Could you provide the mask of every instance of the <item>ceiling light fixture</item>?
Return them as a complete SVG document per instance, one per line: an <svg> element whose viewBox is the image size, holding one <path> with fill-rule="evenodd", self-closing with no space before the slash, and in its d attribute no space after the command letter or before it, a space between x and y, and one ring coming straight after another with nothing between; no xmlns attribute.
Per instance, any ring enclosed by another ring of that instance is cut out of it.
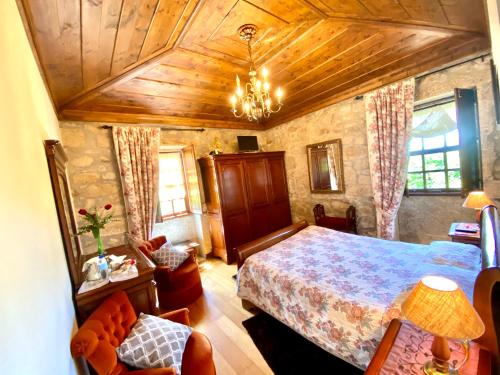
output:
<svg viewBox="0 0 500 375"><path fill-rule="evenodd" d="M259 78L253 61L251 47L251 41L257 31L257 27L252 24L245 24L238 29L240 39L247 42L250 61L249 82L245 83L243 88L238 75L236 75L236 89L230 100L233 109L231 110L235 117L239 118L246 116L249 121L259 121L263 118L269 118L271 114L279 111L282 107L283 92L279 86L275 92L277 103L274 105L270 94L271 88L269 81L269 71L264 67L262 67Z"/></svg>

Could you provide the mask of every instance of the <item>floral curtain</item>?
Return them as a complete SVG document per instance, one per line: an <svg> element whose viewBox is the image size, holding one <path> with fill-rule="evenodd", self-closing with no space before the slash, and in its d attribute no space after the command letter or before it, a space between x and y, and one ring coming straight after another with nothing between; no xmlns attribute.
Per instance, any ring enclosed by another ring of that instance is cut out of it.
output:
<svg viewBox="0 0 500 375"><path fill-rule="evenodd" d="M414 79L405 80L382 88L366 95L365 102L370 171L377 218L377 233L378 237L391 240L395 238L395 224L404 191L406 179L408 155L408 143L412 127L414 95Z"/></svg>
<svg viewBox="0 0 500 375"><path fill-rule="evenodd" d="M159 172L158 174L160 133L159 129L134 127L113 127L113 139L120 172L128 225L128 232L132 241L144 241L150 238L155 220L158 198Z"/></svg>

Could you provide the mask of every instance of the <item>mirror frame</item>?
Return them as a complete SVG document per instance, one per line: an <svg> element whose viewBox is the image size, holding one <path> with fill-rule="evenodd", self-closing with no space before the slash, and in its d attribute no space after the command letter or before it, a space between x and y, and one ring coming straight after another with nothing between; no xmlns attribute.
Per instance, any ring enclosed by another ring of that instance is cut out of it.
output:
<svg viewBox="0 0 500 375"><path fill-rule="evenodd" d="M74 213L74 208L69 185L66 165L68 160L65 152L59 140L45 140L44 143L52 186L59 224L66 256L67 265L69 270L73 291L75 292L81 283L81 268L83 260L79 237L75 235L77 231L76 219Z"/></svg>
<svg viewBox="0 0 500 375"><path fill-rule="evenodd" d="M342 143L340 138L327 141L308 145L306 146L307 162L308 166L309 178L310 189L311 193L328 194L341 194L345 193L344 171L343 164L343 156ZM313 184L312 177L310 153L309 151L319 147L320 146L330 145L328 144L337 144L339 149L339 165L340 177L338 182L339 188L336 190L326 190L314 189Z"/></svg>

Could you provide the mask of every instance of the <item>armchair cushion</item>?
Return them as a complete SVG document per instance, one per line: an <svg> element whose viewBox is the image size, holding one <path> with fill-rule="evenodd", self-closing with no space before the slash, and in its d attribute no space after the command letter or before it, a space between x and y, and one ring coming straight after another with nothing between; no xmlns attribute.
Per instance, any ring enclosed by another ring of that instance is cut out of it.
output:
<svg viewBox="0 0 500 375"><path fill-rule="evenodd" d="M183 355L186 344L193 330L188 326L154 316L141 313L136 323L128 336L116 350L121 361L137 368L143 368L174 367L178 375L181 374L181 368Z"/></svg>
<svg viewBox="0 0 500 375"><path fill-rule="evenodd" d="M169 267L173 271L175 270L191 256L185 251L176 249L172 247L166 242L160 249L152 252L151 254L154 260L157 264Z"/></svg>

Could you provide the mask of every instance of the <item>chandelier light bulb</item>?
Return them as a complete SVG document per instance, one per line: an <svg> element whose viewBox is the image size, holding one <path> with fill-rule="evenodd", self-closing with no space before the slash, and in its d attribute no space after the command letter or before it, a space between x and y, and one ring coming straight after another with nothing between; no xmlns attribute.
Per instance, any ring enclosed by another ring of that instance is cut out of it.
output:
<svg viewBox="0 0 500 375"><path fill-rule="evenodd" d="M263 85L263 87L265 91L269 91L270 86L269 82L265 81Z"/></svg>
<svg viewBox="0 0 500 375"><path fill-rule="evenodd" d="M279 100L280 102L283 95L283 92L281 88L279 86L276 91L276 97L278 98L278 102Z"/></svg>
<svg viewBox="0 0 500 375"><path fill-rule="evenodd" d="M230 98L230 101L233 107L235 107L237 102L237 97L234 95L233 94Z"/></svg>
<svg viewBox="0 0 500 375"><path fill-rule="evenodd" d="M237 96L240 97L243 95L243 91L241 87L239 86L238 85L236 92Z"/></svg>
<svg viewBox="0 0 500 375"><path fill-rule="evenodd" d="M262 76L264 79L268 77L269 73L269 71L264 67L263 67L261 72L262 74Z"/></svg>
<svg viewBox="0 0 500 375"><path fill-rule="evenodd" d="M265 104L267 108L270 108L271 104L271 100L272 99L268 98L265 100Z"/></svg>

